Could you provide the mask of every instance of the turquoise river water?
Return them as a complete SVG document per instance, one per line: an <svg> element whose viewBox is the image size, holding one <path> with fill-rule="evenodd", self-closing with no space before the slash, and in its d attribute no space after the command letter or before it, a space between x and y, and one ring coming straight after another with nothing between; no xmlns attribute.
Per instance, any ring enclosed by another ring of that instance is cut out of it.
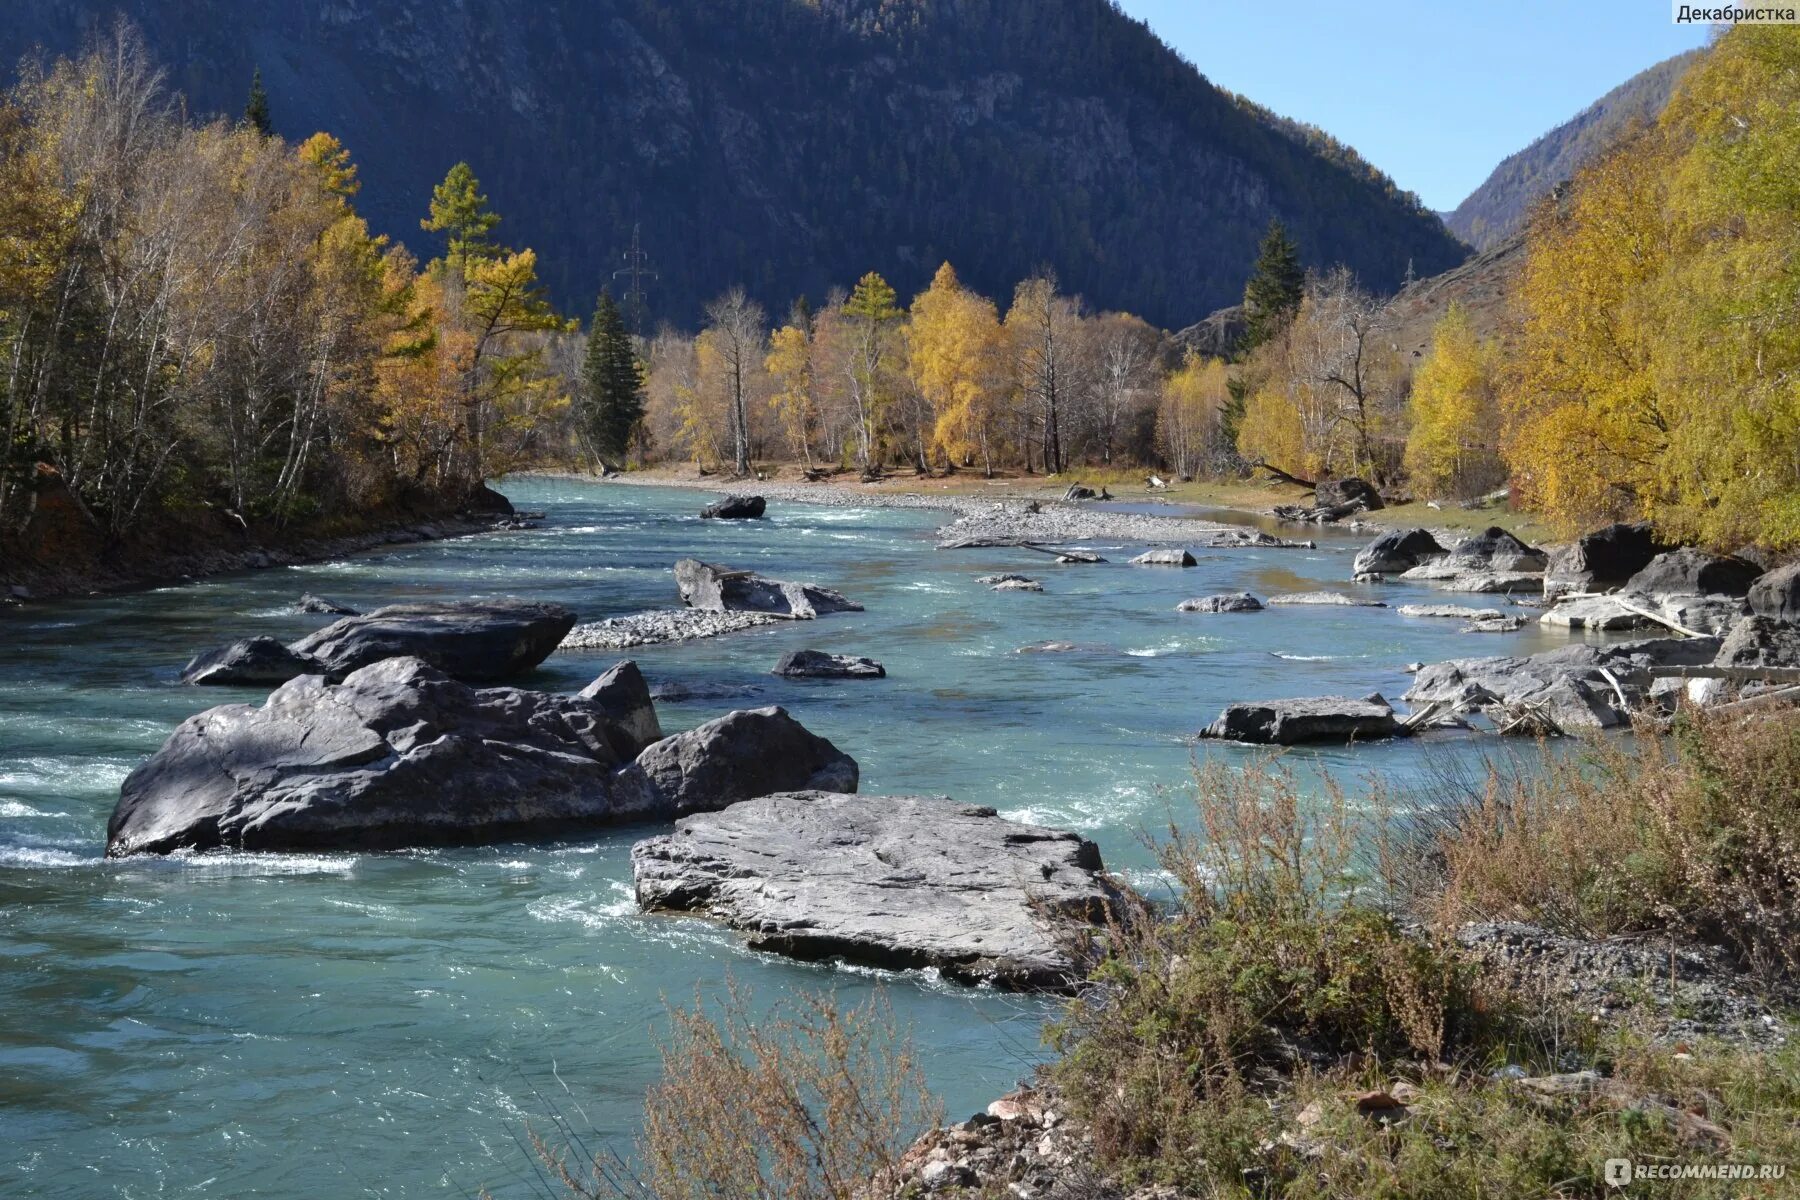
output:
<svg viewBox="0 0 1800 1200"><path fill-rule="evenodd" d="M931 535L943 514L925 510L772 504L766 522L700 522L698 493L529 479L506 488L522 506L550 511L546 527L0 613L0 1197L462 1197L486 1187L502 1200L541 1194L518 1137L557 1106L596 1143L628 1148L651 1080L664 1004L718 988L728 973L764 1000L790 989L834 989L848 1001L884 986L952 1116L979 1108L1029 1071L1051 1003L954 986L928 978L784 961L744 950L735 936L697 920L639 916L632 907L628 850L645 826L553 841L392 854L219 855L111 862L102 858L103 831L121 779L193 711L258 694L180 687L175 673L194 650L253 633L296 637L326 620L290 611L305 590L361 607L410 598L520 596L566 603L587 619L674 604L671 562L684 554L839 588L868 611L632 653L652 681L754 685L755 698L661 704L665 729L685 728L738 705L778 703L860 760L864 792L942 792L1097 839L1109 864L1143 883L1151 863L1139 836L1182 812L1194 754L1243 756L1243 747L1192 744L1191 735L1231 699L1404 690L1406 661L1543 648L1566 634L1462 635L1457 621L1404 619L1390 608L1288 608L1247 615L1177 614L1178 600L1215 591L1345 589L1356 538L1304 550L1203 551L1194 570L1132 568L1121 561L1144 547L1094 543L1113 563L1063 568L1028 550L935 551ZM884 681L784 682L766 674L783 651L804 646L874 655L889 669ZM1417 741L1306 752L1307 763L1406 783L1424 769ZM528 685L575 690L620 655L555 654ZM1008 569L1044 579L1045 594L991 593L975 576ZM1392 604L1447 596L1392 585L1375 593ZM1474 740L1433 737L1439 753L1476 754ZM1046 639L1078 643L1074 653L1018 653Z"/></svg>

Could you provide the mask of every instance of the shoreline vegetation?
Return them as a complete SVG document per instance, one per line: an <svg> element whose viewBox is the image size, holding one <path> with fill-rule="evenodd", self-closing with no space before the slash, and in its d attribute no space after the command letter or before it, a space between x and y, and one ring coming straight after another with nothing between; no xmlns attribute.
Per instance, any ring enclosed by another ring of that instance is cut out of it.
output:
<svg viewBox="0 0 1800 1200"><path fill-rule="evenodd" d="M849 1012L805 996L750 1022L750 999L734 984L721 1001L676 1008L637 1158L583 1159L564 1116L531 1144L568 1199L781 1195L809 1200L910 1200L927 1195L1057 1200L1180 1200L1185 1197L1605 1196L1607 1163L1732 1162L1741 1173L1684 1188L1683 1197L1783 1196L1800 1144L1791 1114L1800 1102L1800 1044L1792 1036L1800 1006L1800 898L1793 775L1800 766L1800 714L1790 708L1751 715L1688 714L1673 740L1591 741L1582 755L1525 754L1473 778L1445 775L1432 806L1409 812L1375 780L1358 796L1332 780L1313 798L1280 759L1196 768L1195 809L1154 840L1169 889L1135 899L1103 932L1101 962L1046 1033L1053 1055L1020 1088L967 1120L912 1135L935 1112L906 1039L879 998Z"/></svg>

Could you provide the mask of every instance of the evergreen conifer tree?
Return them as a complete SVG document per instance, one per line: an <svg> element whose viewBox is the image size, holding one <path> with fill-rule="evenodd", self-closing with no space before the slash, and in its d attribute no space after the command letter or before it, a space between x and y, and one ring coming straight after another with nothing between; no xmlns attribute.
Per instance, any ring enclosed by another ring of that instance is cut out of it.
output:
<svg viewBox="0 0 1800 1200"><path fill-rule="evenodd" d="M1272 220L1260 244L1257 258L1246 286L1244 299L1247 327L1242 349L1247 352L1274 337L1299 309L1304 294L1305 278L1297 247L1278 218Z"/></svg>
<svg viewBox="0 0 1800 1200"><path fill-rule="evenodd" d="M267 94L263 84L259 67L254 73L243 116L243 123L265 138L273 135L273 131Z"/></svg>
<svg viewBox="0 0 1800 1200"><path fill-rule="evenodd" d="M583 365L584 398L583 427L593 453L605 463L623 462L644 408L644 384L643 369L620 310L608 291L602 291L591 326Z"/></svg>

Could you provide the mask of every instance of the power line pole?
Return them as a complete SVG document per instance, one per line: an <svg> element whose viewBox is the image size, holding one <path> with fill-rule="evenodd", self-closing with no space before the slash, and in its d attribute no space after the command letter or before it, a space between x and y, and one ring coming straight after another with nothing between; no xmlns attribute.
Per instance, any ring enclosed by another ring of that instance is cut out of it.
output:
<svg viewBox="0 0 1800 1200"><path fill-rule="evenodd" d="M611 277L629 276L630 284L626 297L633 334L639 338L643 336L642 324L645 313L643 282L644 278L657 279L659 274L648 267L648 256L641 246L640 235L641 225L635 222L630 249L620 257L628 265L613 272Z"/></svg>

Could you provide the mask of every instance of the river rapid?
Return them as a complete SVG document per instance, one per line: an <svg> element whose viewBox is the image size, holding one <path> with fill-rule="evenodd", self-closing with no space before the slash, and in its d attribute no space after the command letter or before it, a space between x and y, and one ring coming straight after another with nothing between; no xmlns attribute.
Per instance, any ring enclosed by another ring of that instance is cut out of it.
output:
<svg viewBox="0 0 1800 1200"><path fill-rule="evenodd" d="M259 690L183 688L175 675L193 651L250 634L298 637L328 620L291 610L307 590L361 608L407 599L515 596L566 603L585 620L676 604L670 564L685 555L838 588L868 610L630 653L652 682L756 689L743 697L659 704L671 733L736 707L778 703L860 761L864 793L938 792L1095 838L1109 864L1145 886L1156 882L1139 834L1183 817L1195 755L1242 759L1248 749L1190 740L1229 700L1378 690L1397 700L1405 662L1540 649L1567 641L1567 633L1461 634L1457 620L1404 619L1391 608L1285 607L1247 615L1175 613L1178 600L1211 592L1341 590L1390 601L1495 602L1405 586L1355 588L1346 583L1358 538L1331 534L1318 550L1202 550L1192 570L1125 566L1144 547L1092 542L1112 563L1064 567L1028 550L935 551L933 510L773 503L764 522L701 522L698 492L531 479L504 488L522 507L549 511L546 527L0 612L0 1197L336 1197L541 1196L519 1135L558 1109L595 1145L629 1149L656 1062L665 1002L716 994L728 974L764 1003L791 989L832 990L849 1003L883 987L953 1117L981 1107L1031 1070L1050 1002L842 966L794 963L744 950L736 936L695 919L639 916L631 903L629 845L656 827L624 828L554 841L387 854L215 855L106 862L103 833L121 781L183 718L212 704L262 699ZM1479 754L1484 743L1455 736L1296 753L1303 765L1412 785L1435 759ZM887 665L885 681L783 681L767 674L783 651L803 647L871 655ZM573 691L617 660L617 653L557 653L525 685ZM1043 579L1045 593L993 593L974 577L1006 570ZM1060 654L1018 652L1049 640L1076 644Z"/></svg>

